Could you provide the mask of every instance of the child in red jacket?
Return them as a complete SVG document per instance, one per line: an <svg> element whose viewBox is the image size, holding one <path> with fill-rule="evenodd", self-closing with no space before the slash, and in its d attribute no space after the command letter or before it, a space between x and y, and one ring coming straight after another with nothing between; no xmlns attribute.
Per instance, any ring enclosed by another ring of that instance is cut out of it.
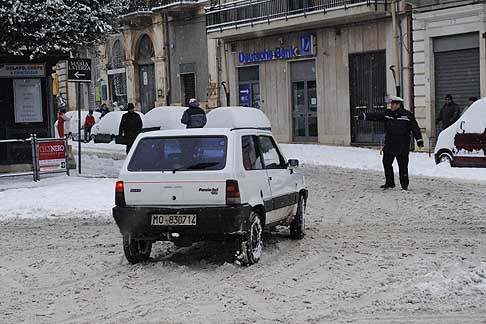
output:
<svg viewBox="0 0 486 324"><path fill-rule="evenodd" d="M93 110L89 110L89 112L85 119L84 128L84 142L87 143L90 141L91 133L91 129L95 123L95 119L93 115Z"/></svg>

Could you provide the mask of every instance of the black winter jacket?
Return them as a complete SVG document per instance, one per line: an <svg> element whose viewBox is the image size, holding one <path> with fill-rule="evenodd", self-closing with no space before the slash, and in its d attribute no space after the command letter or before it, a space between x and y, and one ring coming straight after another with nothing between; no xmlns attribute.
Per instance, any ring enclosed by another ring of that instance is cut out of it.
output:
<svg viewBox="0 0 486 324"><path fill-rule="evenodd" d="M181 119L181 123L186 125L187 128L200 128L204 127L207 121L206 115L203 109L199 107L191 107L186 110L185 111Z"/></svg>
<svg viewBox="0 0 486 324"><path fill-rule="evenodd" d="M120 123L119 130L119 135L123 136L128 139L135 139L138 135L138 134L142 132L143 123L141 118L139 114L135 112L131 113L132 112L128 112L123 115Z"/></svg>
<svg viewBox="0 0 486 324"><path fill-rule="evenodd" d="M444 104L437 118L437 122L443 121L442 122L442 128L445 129L447 128L458 120L460 116L460 109L458 105L454 102L449 103L451 104Z"/></svg>
<svg viewBox="0 0 486 324"><path fill-rule="evenodd" d="M412 132L414 137L419 145L423 144L422 136L417 121L412 113L402 108L395 111L388 109L384 112L376 113L366 113L362 114L360 119L375 121L381 121L385 123L385 144L383 150L386 153L398 155L404 155L409 153L410 145L410 133Z"/></svg>

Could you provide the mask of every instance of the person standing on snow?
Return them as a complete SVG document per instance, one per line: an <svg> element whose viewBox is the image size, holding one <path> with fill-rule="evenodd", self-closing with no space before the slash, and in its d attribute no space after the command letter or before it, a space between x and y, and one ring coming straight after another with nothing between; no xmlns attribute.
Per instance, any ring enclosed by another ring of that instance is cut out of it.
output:
<svg viewBox="0 0 486 324"><path fill-rule="evenodd" d="M357 119L361 120L380 121L385 123L385 144L383 150L383 163L386 182L380 188L386 189L395 187L393 163L396 157L399 168L400 183L403 190L408 190L409 182L408 171L410 140L410 133L412 132L418 146L423 148L424 144L422 137L417 121L412 113L404 109L403 104L403 99L399 97L391 96L391 108L379 113L363 113L357 116Z"/></svg>
<svg viewBox="0 0 486 324"><path fill-rule="evenodd" d="M143 123L141 118L139 114L135 112L133 103L128 103L128 111L122 117L119 128L119 135L123 137L125 141L126 145L126 153L128 154L138 134L142 132Z"/></svg>
<svg viewBox="0 0 486 324"><path fill-rule="evenodd" d="M58 126L58 132L59 138L64 138L65 136L65 131L64 133L65 126L64 128L65 121L69 121L70 119L66 114L66 113L65 109L59 109L58 116L58 123L57 128Z"/></svg>
<svg viewBox="0 0 486 324"><path fill-rule="evenodd" d="M437 118L437 123L442 122L442 129L446 129L447 128L453 124L459 119L460 115L460 109L458 105L454 102L452 97L449 93L445 98L445 102Z"/></svg>
<svg viewBox="0 0 486 324"><path fill-rule="evenodd" d="M89 110L88 114L85 119L84 128L84 142L87 143L90 141L91 133L91 129L95 123L95 119L93 115L93 110Z"/></svg>
<svg viewBox="0 0 486 324"><path fill-rule="evenodd" d="M206 115L204 111L200 106L199 102L193 98L189 100L189 107L184 113L181 119L181 123L186 125L186 128L203 128L207 121Z"/></svg>

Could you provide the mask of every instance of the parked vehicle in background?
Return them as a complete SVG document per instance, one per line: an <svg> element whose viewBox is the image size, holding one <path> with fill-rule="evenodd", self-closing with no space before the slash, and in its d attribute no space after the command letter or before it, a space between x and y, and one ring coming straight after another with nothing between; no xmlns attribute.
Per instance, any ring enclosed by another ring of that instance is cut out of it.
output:
<svg viewBox="0 0 486 324"><path fill-rule="evenodd" d="M143 132L158 130L176 129L185 128L185 126L181 122L181 118L183 114L187 107L175 106L164 106L162 107L157 107L152 109L144 115L144 125Z"/></svg>
<svg viewBox="0 0 486 324"><path fill-rule="evenodd" d="M65 114L71 119L64 123L64 131L66 135L76 141L79 139L78 132L78 111L69 111ZM81 139L83 139L84 134L83 129L84 131L84 122L88 114L88 110L81 110ZM100 120L101 113L97 112L92 112L95 119L95 126ZM55 134L55 138L59 137L58 130L58 120L54 124Z"/></svg>
<svg viewBox="0 0 486 324"><path fill-rule="evenodd" d="M308 193L304 181L304 176L296 171L298 160L287 160L269 130L266 116L259 110L252 108L218 108L212 112L213 118L222 122L211 122L212 127L192 129L181 129L147 132L139 135L122 168L115 190L115 205L113 215L122 235L125 255L130 263L142 262L149 258L153 241L172 241L178 246L188 246L197 241L206 240L225 241L234 248L234 254L242 264L249 265L260 261L263 245L263 230L273 228L278 225L290 226L290 238L303 239L305 232L305 210ZM246 127L241 121L253 113ZM236 109L228 114L227 109ZM239 109L245 114L239 116ZM218 112L226 117L221 119Z"/></svg>
<svg viewBox="0 0 486 324"><path fill-rule="evenodd" d="M128 111L114 111L106 114L98 123L93 126L91 133L91 138L93 138L95 143L110 143L117 136L119 132L119 128L122 117ZM141 112L137 112L141 117L144 122L144 116Z"/></svg>
<svg viewBox="0 0 486 324"><path fill-rule="evenodd" d="M473 103L456 122L449 127L445 129L439 134L435 149L435 160L437 164L444 162L450 163L451 166L458 167L486 167L486 97Z"/></svg>

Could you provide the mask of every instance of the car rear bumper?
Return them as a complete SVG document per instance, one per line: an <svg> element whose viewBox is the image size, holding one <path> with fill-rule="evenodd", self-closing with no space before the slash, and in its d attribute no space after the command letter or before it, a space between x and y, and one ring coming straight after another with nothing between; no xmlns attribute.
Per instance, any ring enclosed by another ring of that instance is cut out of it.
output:
<svg viewBox="0 0 486 324"><path fill-rule="evenodd" d="M113 207L113 216L119 228L122 235L128 234L137 239L166 240L173 240L172 233L177 233L180 238L190 237L193 241L220 237L226 235L245 233L249 227L249 217L251 210L251 206L247 205L241 205L237 206L202 206L180 207ZM151 225L151 216L155 214L180 214L182 215L193 214L197 216L196 225L170 226Z"/></svg>

